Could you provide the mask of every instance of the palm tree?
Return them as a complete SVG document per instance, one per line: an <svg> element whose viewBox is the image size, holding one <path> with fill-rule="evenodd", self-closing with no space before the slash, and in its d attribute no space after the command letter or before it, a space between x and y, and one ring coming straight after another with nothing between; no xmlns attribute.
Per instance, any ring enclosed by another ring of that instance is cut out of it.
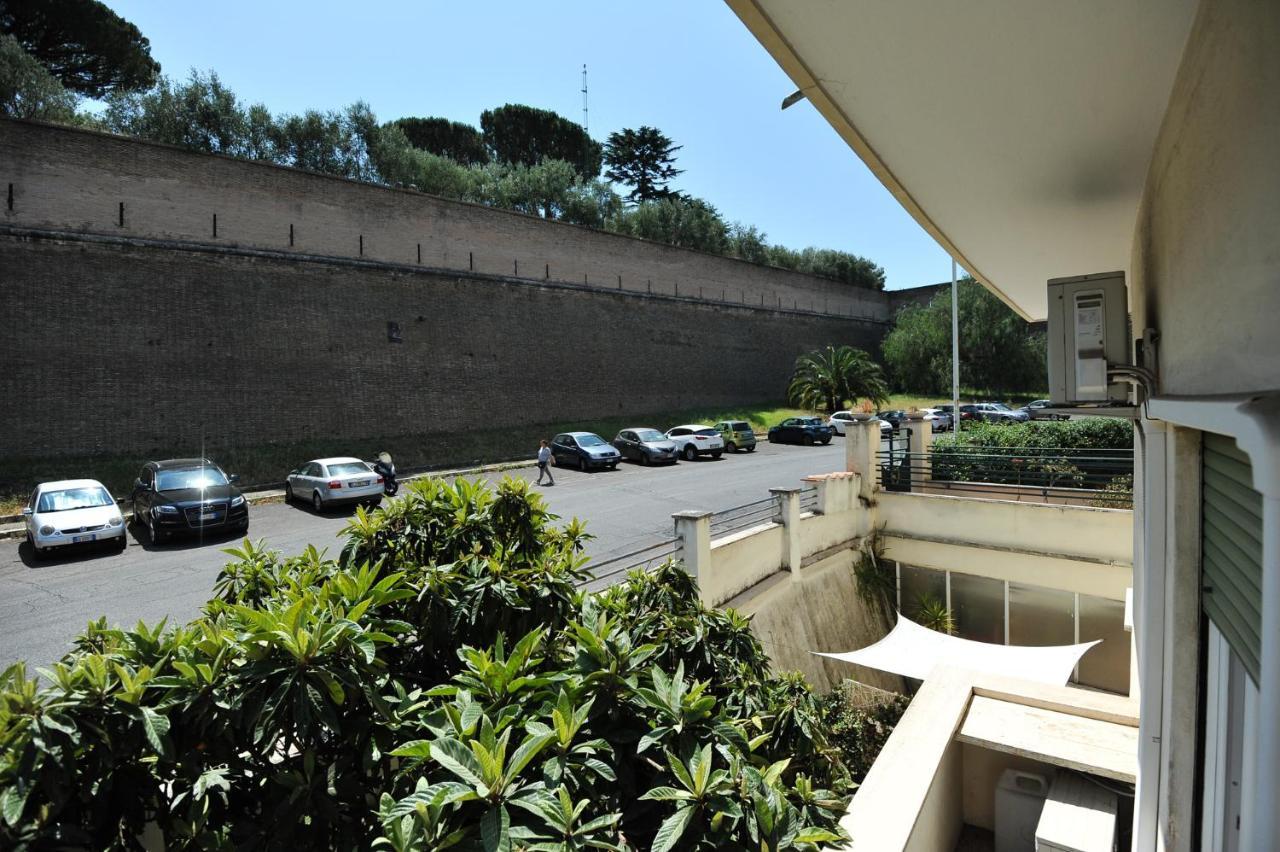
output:
<svg viewBox="0 0 1280 852"><path fill-rule="evenodd" d="M837 347L831 346L798 357L788 391L788 398L791 404L812 409L824 404L827 411L832 412L842 408L846 400L852 402L865 397L878 407L889 400L888 388L882 369L865 351L846 345Z"/></svg>

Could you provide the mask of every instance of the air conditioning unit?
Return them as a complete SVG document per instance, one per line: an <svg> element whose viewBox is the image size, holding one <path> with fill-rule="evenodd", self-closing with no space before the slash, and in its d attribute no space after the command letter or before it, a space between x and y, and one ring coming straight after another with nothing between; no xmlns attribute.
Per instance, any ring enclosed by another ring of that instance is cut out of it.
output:
<svg viewBox="0 0 1280 852"><path fill-rule="evenodd" d="M1123 404L1129 400L1129 383L1115 380L1108 370L1131 364L1131 346L1126 285L1123 271L1048 280L1048 357L1050 398L1053 405L1102 404Z"/></svg>

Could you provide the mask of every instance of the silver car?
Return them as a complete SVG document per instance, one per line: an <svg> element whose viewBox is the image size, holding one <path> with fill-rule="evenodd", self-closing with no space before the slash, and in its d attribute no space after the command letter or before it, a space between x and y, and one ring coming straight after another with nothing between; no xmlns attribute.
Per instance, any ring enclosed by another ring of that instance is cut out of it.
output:
<svg viewBox="0 0 1280 852"><path fill-rule="evenodd" d="M310 461L291 471L286 480L285 495L287 502L302 501L308 502L317 513L331 505L362 502L375 507L382 498L384 486L382 477L375 473L367 462L351 457L335 457Z"/></svg>
<svg viewBox="0 0 1280 852"><path fill-rule="evenodd" d="M674 442L670 440L661 432L656 429L647 427L635 427L621 430L612 443L624 458L638 461L645 466L654 463L675 463L677 459L677 448Z"/></svg>

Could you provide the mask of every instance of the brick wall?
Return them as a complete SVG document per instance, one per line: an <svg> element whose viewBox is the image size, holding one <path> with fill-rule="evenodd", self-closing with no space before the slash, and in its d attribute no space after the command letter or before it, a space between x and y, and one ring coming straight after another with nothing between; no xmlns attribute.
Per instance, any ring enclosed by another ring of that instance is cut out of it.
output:
<svg viewBox="0 0 1280 852"><path fill-rule="evenodd" d="M792 308L885 321L890 315L888 294L856 288L820 278L475 205L264 164L188 152L168 146L53 125L0 119L0 192L12 188L12 205L0 204L0 225L163 239L390 262L698 297L748 305Z"/></svg>
<svg viewBox="0 0 1280 852"><path fill-rule="evenodd" d="M337 260L321 261L227 249L193 249L86 236L67 238L0 236L0 291L7 321L0 343L0 456L35 456L136 453L162 447L198 447L203 439L250 444L416 433L450 434L472 429L774 400L782 395L796 354L831 342L876 347L883 324L666 297ZM403 342L388 342L388 322L398 323Z"/></svg>

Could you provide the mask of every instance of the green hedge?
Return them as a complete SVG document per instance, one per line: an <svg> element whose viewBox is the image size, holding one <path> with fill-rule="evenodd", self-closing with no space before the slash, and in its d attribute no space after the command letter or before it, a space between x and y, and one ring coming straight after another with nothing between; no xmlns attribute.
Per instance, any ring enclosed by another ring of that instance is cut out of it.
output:
<svg viewBox="0 0 1280 852"><path fill-rule="evenodd" d="M962 423L960 434L934 438L934 448L940 448L957 445L957 441L966 446L995 447L1093 449L1128 449L1133 447L1133 424L1126 419L1094 417L1063 421L1034 421L1004 425L995 423Z"/></svg>
<svg viewBox="0 0 1280 852"><path fill-rule="evenodd" d="M1036 421L1005 425L993 423L966 424L958 435L935 438L933 444L931 478L941 481L984 482L1057 488L1107 489L1116 478L1132 474L1133 425L1130 421L1117 418L1087 418L1070 421Z"/></svg>
<svg viewBox="0 0 1280 852"><path fill-rule="evenodd" d="M817 699L799 676L771 677L766 657L744 618L700 606L693 580L676 565L636 574L598 595L582 593L584 529L575 521L560 528L525 482L506 480L494 491L479 482L421 480L382 510L354 515L337 560L311 549L288 559L246 541L220 575L203 617L183 627L90 625L40 686L19 663L0 675L0 848L333 849L810 849L835 839L850 783Z"/></svg>

